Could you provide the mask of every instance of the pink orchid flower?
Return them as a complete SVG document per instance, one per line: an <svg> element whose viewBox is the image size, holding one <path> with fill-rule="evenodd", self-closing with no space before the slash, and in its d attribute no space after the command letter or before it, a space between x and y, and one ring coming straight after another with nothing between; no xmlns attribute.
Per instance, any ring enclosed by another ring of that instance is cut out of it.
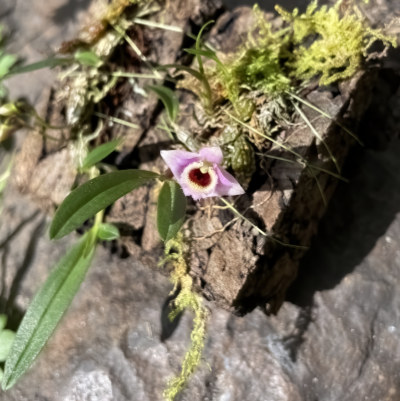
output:
<svg viewBox="0 0 400 401"><path fill-rule="evenodd" d="M172 172L175 178L182 188L185 195L190 196L195 200L208 197L240 195L244 193L243 189L233 176L220 166L223 160L223 155L220 147L206 147L196 153L179 150L161 151L161 156Z"/></svg>

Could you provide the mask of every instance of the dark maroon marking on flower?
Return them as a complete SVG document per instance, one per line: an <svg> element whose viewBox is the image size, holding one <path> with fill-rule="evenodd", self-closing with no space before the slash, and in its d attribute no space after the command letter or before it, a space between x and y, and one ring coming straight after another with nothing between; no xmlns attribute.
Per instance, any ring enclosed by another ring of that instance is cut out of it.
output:
<svg viewBox="0 0 400 401"><path fill-rule="evenodd" d="M211 177L209 173L208 172L204 173L201 172L200 168L196 168L192 170L191 170L188 175L189 179L194 183L202 187L206 187L210 185L211 181Z"/></svg>

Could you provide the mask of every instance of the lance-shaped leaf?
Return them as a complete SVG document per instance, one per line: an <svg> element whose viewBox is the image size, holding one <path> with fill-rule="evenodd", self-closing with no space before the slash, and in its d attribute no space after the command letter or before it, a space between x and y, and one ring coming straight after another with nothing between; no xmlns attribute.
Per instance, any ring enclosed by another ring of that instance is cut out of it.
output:
<svg viewBox="0 0 400 401"><path fill-rule="evenodd" d="M0 362L2 362L6 360L7 356L8 355L11 348L14 340L15 334L13 331L7 329L5 330L0 331Z"/></svg>
<svg viewBox="0 0 400 401"><path fill-rule="evenodd" d="M110 205L125 194L153 179L160 178L158 174L149 171L137 170L123 170L102 175L91 180L78 187L67 196L56 212L50 228L50 238L55 239L63 237L82 225L88 219L97 213Z"/></svg>
<svg viewBox="0 0 400 401"><path fill-rule="evenodd" d="M11 388L16 382L28 369L47 341L78 290L90 265L94 253L95 243L92 232L90 232L61 259L31 303L19 327L13 344L5 364L5 369L2 384L4 390Z"/></svg>
<svg viewBox="0 0 400 401"><path fill-rule="evenodd" d="M186 198L179 184L174 181L166 181L163 185L158 198L157 221L158 230L161 238L165 241L172 239L176 235L183 224L186 210Z"/></svg>
<svg viewBox="0 0 400 401"><path fill-rule="evenodd" d="M101 240L107 241L111 241L119 238L120 234L119 230L115 225L108 223L103 223L99 225L98 232L98 238Z"/></svg>
<svg viewBox="0 0 400 401"><path fill-rule="evenodd" d="M71 64L75 60L71 57L65 58L49 57L49 58L36 62L26 65L12 67L8 73L7 72L7 77L19 74L27 73L38 70L44 68L53 68L58 66Z"/></svg>
<svg viewBox="0 0 400 401"><path fill-rule="evenodd" d="M92 51L79 49L75 52L74 57L80 64L93 67L98 67L102 64L102 60Z"/></svg>
<svg viewBox="0 0 400 401"><path fill-rule="evenodd" d="M5 54L0 52L0 79L7 75L9 72L11 68L17 61L17 57L13 55L7 54Z"/></svg>
<svg viewBox="0 0 400 401"><path fill-rule="evenodd" d="M179 109L179 102L176 95L174 91L164 86L160 85L150 85L146 87L151 91L155 92L164 105L168 115L171 122L175 121L177 117Z"/></svg>
<svg viewBox="0 0 400 401"><path fill-rule="evenodd" d="M84 160L82 164L82 169L86 169L91 167L102 160L109 155L122 143L122 139L116 139L101 145L90 151Z"/></svg>

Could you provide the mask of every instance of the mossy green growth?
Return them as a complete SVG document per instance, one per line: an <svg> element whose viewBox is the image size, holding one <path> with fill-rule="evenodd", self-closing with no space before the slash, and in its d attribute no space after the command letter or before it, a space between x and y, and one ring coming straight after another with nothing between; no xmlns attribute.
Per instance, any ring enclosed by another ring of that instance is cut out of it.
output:
<svg viewBox="0 0 400 401"><path fill-rule="evenodd" d="M242 93L257 90L261 91L272 97L274 97L290 89L291 85L291 79L285 71L282 59L282 55L287 52L288 40L288 36L282 31L274 32L270 23L266 21L263 14L256 4L254 11L257 22L254 30L257 31L257 39L250 33L248 42L234 54L228 57L221 69L221 64L216 66L216 79L221 87L226 98L230 100L238 116L245 119L248 117L246 111L252 111L248 105L250 101L241 95Z"/></svg>
<svg viewBox="0 0 400 401"><path fill-rule="evenodd" d="M289 59L287 63L292 77L302 80L308 80L319 75L319 85L326 85L352 77L360 68L369 48L375 41L380 40L386 45L396 46L396 38L385 35L382 30L370 28L365 20L352 2L343 11L343 0L338 1L333 7L323 6L318 9L318 1L314 0L310 4L304 14L300 14L297 8L291 13L276 5L276 9L285 21L289 23L293 45L293 55ZM307 42L313 40L311 44Z"/></svg>
<svg viewBox="0 0 400 401"><path fill-rule="evenodd" d="M229 90L237 99L238 95L234 88L238 91L240 87L244 88L248 87L253 89L260 90L271 95L282 92L290 88L290 79L283 73L279 52L269 47L262 48L250 48L242 52L239 58L229 69L232 81L229 85Z"/></svg>
<svg viewBox="0 0 400 401"><path fill-rule="evenodd" d="M326 85L352 77L361 67L368 50L375 41L380 40L387 46L396 46L396 38L385 35L381 29L372 29L356 6L355 0L350 1L345 8L343 0L339 0L334 6L318 6L317 0L313 0L302 15L296 7L291 13L276 5L276 9L286 24L279 29L274 29L257 6L254 7L256 23L247 43L221 65L217 65L215 75L224 95L232 104L238 116L245 117L239 106L245 92L261 91L271 98L280 96L303 82L319 76L319 85Z"/></svg>
<svg viewBox="0 0 400 401"><path fill-rule="evenodd" d="M173 401L186 385L190 377L200 363L206 334L206 324L208 316L208 312L204 306L202 297L193 291L193 283L192 279L188 273L188 267L185 258L185 246L182 233L178 233L176 237L166 242L164 263L168 262L172 264L173 268L171 275L171 280L174 285L174 290L180 287L180 291L174 302L174 308L170 314L171 321L180 313L186 309L190 310L194 313L193 328L191 334L191 344L184 358L180 374L170 380L164 392L164 398L168 401Z"/></svg>

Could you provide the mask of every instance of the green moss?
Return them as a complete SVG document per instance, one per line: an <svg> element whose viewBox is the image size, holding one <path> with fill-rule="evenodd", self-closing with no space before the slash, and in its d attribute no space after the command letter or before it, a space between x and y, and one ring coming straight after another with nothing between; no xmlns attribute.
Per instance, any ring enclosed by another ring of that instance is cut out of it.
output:
<svg viewBox="0 0 400 401"><path fill-rule="evenodd" d="M191 344L184 357L180 374L170 380L164 392L164 396L167 401L173 401L178 394L183 390L192 374L200 363L206 334L206 324L208 316L207 310L204 306L202 297L195 293L192 288L193 284L192 279L188 273L188 269L185 257L185 247L182 234L178 233L176 237L166 243L165 250L166 256L164 262L170 262L173 266L173 270L171 274L171 280L176 288L180 287L180 291L174 302L174 307L169 317L172 320L185 309L189 309L194 313L193 328L191 334Z"/></svg>
<svg viewBox="0 0 400 401"><path fill-rule="evenodd" d="M281 65L279 53L268 47L263 48L252 48L248 49L242 53L237 62L233 63L230 71L237 87L247 87L265 92L272 95L288 90L290 86L290 79L283 73Z"/></svg>
<svg viewBox="0 0 400 401"><path fill-rule="evenodd" d="M257 22L254 30L258 32L256 38L251 33L247 43L232 56L227 59L224 63L216 66L217 71L215 75L219 85L223 88L222 92L225 97L230 100L238 116L244 119L251 114L252 108L248 106L249 100L243 97L243 93L256 90L262 91L272 97L290 89L291 80L284 70L284 66L282 60L282 54L285 53L288 43L288 38L283 31L274 32L269 22L265 20L263 14L256 5L254 8Z"/></svg>
<svg viewBox="0 0 400 401"><path fill-rule="evenodd" d="M342 0L338 1L333 7L323 6L318 9L318 2L313 0L304 14L300 14L296 8L291 14L277 5L276 9L290 26L294 49L292 57L287 63L292 77L302 80L308 80L318 75L320 85L327 85L340 80L347 79L354 75L361 67L363 59L373 42L380 40L386 45L397 46L394 38L385 35L381 30L371 29L360 14L350 7L345 11L341 11ZM307 44L309 40L313 40L311 44Z"/></svg>
<svg viewBox="0 0 400 401"><path fill-rule="evenodd" d="M276 8L286 25L275 31L257 6L254 9L256 24L247 43L225 62L216 66L214 74L210 74L210 79L216 79L221 90L222 95L231 102L238 116L245 119L246 115L243 111L243 94L252 91L261 91L271 98L279 96L296 86L315 77L319 77L319 85L326 85L352 77L361 68L370 46L377 40L381 41L387 46L396 46L396 38L385 35L382 30L370 28L353 1L345 7L342 0L340 0L332 7L325 6L319 7L317 0L313 0L303 14L296 8L291 13L278 6Z"/></svg>

